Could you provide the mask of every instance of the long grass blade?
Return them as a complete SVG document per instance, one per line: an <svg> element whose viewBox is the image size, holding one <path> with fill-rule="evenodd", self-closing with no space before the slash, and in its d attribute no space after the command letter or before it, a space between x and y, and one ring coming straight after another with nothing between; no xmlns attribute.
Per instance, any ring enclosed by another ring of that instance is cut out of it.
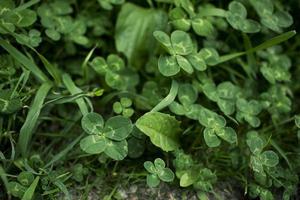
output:
<svg viewBox="0 0 300 200"><path fill-rule="evenodd" d="M38 184L39 180L39 176L37 176L32 183L25 192L22 198L22 200L32 200L32 199L34 195L34 193Z"/></svg>
<svg viewBox="0 0 300 200"><path fill-rule="evenodd" d="M173 102L176 97L178 92L179 84L174 80L173 79L170 91L168 95L159 103L150 111L153 112L157 112L161 110L169 105Z"/></svg>
<svg viewBox="0 0 300 200"><path fill-rule="evenodd" d="M64 74L62 79L64 84L70 93L73 95L84 92L81 89L77 87L71 78L68 74ZM86 103L83 98L80 98L76 100L76 102L78 105L82 114L85 115L89 113L88 109L88 105Z"/></svg>
<svg viewBox="0 0 300 200"><path fill-rule="evenodd" d="M34 131L35 126L36 128L38 118L42 108L45 99L48 93L52 86L51 83L47 82L43 84L42 84L37 92L37 93L33 101L32 105L26 118L25 122L21 128L18 143L18 149L19 147L23 156L27 155L28 146Z"/></svg>
<svg viewBox="0 0 300 200"><path fill-rule="evenodd" d="M13 58L21 64L28 70L32 72L37 78L40 82L45 82L49 81L49 80L46 75L42 72L34 62L22 53L9 43L6 41L0 38L0 46L6 50Z"/></svg>

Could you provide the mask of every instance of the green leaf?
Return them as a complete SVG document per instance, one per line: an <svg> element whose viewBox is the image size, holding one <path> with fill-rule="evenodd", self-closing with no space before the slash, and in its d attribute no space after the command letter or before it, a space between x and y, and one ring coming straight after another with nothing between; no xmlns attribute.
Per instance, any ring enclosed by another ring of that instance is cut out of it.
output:
<svg viewBox="0 0 300 200"><path fill-rule="evenodd" d="M211 66L216 65L219 61L219 55L217 51L213 48L204 48L199 51L199 55L203 58L206 64Z"/></svg>
<svg viewBox="0 0 300 200"><path fill-rule="evenodd" d="M298 128L300 128L300 115L296 115L295 118L295 123Z"/></svg>
<svg viewBox="0 0 300 200"><path fill-rule="evenodd" d="M181 69L183 69L186 73L191 74L195 71L194 70L192 66L187 59L182 56L178 55L176 55L176 58L177 62Z"/></svg>
<svg viewBox="0 0 300 200"><path fill-rule="evenodd" d="M154 165L157 170L158 171L163 170L165 167L166 166L164 161L160 158L156 158L154 161Z"/></svg>
<svg viewBox="0 0 300 200"><path fill-rule="evenodd" d="M90 135L84 138L80 141L80 146L83 151L90 154L98 154L103 152L107 148L108 144L109 141L103 136L99 135Z"/></svg>
<svg viewBox="0 0 300 200"><path fill-rule="evenodd" d="M124 53L129 61L130 64L140 67L145 64L143 59L139 59L142 57L148 56L153 54L153 50L155 46L154 37L153 39L152 33L157 30L162 30L165 26L167 22L167 15L163 12L159 10L155 9L146 9L135 5L130 3L125 3L122 7L120 12L119 12L116 25L115 38L116 47L118 51ZM149 48L144 48L146 46Z"/></svg>
<svg viewBox="0 0 300 200"><path fill-rule="evenodd" d="M27 172L26 171L22 172L18 175L17 180L24 186L29 186L34 180L34 176L31 172Z"/></svg>
<svg viewBox="0 0 300 200"><path fill-rule="evenodd" d="M36 188L38 186L39 178L41 177L37 176L32 183L25 192L22 198L22 200L31 200L33 199Z"/></svg>
<svg viewBox="0 0 300 200"><path fill-rule="evenodd" d="M161 42L160 43L165 49L166 50L171 54L174 54L174 51L172 46L170 37L164 32L162 31L155 31L153 34L153 35L157 41Z"/></svg>
<svg viewBox="0 0 300 200"><path fill-rule="evenodd" d="M21 99L20 99L18 95L15 94L14 96L12 93L12 91L8 90L1 90L0 93L0 113L3 114L11 114L16 112L21 109L22 105Z"/></svg>
<svg viewBox="0 0 300 200"><path fill-rule="evenodd" d="M249 147L251 152L256 155L261 153L264 147L264 141L261 139L256 131L251 131L247 133L247 138L246 142Z"/></svg>
<svg viewBox="0 0 300 200"><path fill-rule="evenodd" d="M274 167L279 163L279 159L278 155L273 151L269 150L268 151L264 151L260 156L261 160L263 165L270 167Z"/></svg>
<svg viewBox="0 0 300 200"><path fill-rule="evenodd" d="M175 150L179 147L178 134L179 136L180 126L179 128L180 123L173 117L167 114L162 113L158 112L150 112L145 114L136 121L136 127L142 131L145 134L150 137L152 143L160 148L165 151L171 151Z"/></svg>
<svg viewBox="0 0 300 200"><path fill-rule="evenodd" d="M158 172L158 176L162 181L167 182L172 182L174 180L175 176L172 170L168 168L164 168L166 169L161 170Z"/></svg>
<svg viewBox="0 0 300 200"><path fill-rule="evenodd" d="M14 182L9 182L8 185L8 189L9 193L10 193L15 197L17 197L21 199L23 196L26 190L26 187L23 186L17 182L12 181Z"/></svg>
<svg viewBox="0 0 300 200"><path fill-rule="evenodd" d="M192 20L192 26L195 33L201 36L204 36L210 38L214 37L215 33L215 30L213 26L209 20L204 19L200 18L195 18L197 19Z"/></svg>
<svg viewBox="0 0 300 200"><path fill-rule="evenodd" d="M187 33L183 31L177 30L173 32L172 32L171 36L171 40L172 46L174 50L175 53L179 55L186 55L191 54L194 48L193 43L191 39L191 38L188 33Z"/></svg>
<svg viewBox="0 0 300 200"><path fill-rule="evenodd" d="M205 71L207 68L206 64L204 60L201 56L201 54L197 53L199 54L191 54L186 57L187 59L196 70L201 71Z"/></svg>
<svg viewBox="0 0 300 200"><path fill-rule="evenodd" d="M121 141L127 138L130 133L132 132L133 126L130 120L130 119L127 118L122 116L115 116L110 118L106 121L105 126L103 130L104 135L108 138L113 139L111 140Z"/></svg>
<svg viewBox="0 0 300 200"><path fill-rule="evenodd" d="M216 135L223 139L224 140L232 144L235 143L237 143L237 136L235 130L230 127L226 127L224 128L223 128L218 131L216 131Z"/></svg>
<svg viewBox="0 0 300 200"><path fill-rule="evenodd" d="M147 177L147 185L150 187L156 187L160 184L160 180L156 174L148 174Z"/></svg>
<svg viewBox="0 0 300 200"><path fill-rule="evenodd" d="M99 74L102 75L106 73L108 69L108 66L104 58L98 56L94 58L90 63L90 64L95 71Z"/></svg>
<svg viewBox="0 0 300 200"><path fill-rule="evenodd" d="M123 141L110 141L108 142L105 150L104 153L111 158L115 160L122 160L127 156L128 152L128 145L126 140L121 140Z"/></svg>
<svg viewBox="0 0 300 200"><path fill-rule="evenodd" d="M178 98L181 103L185 106L186 105L190 105L194 103L197 100L198 96L197 90L190 84L181 84L179 87L178 94Z"/></svg>
<svg viewBox="0 0 300 200"><path fill-rule="evenodd" d="M175 56L160 55L158 62L158 68L161 74L168 77L171 76L173 76L179 73L180 72L180 68L179 64L178 64Z"/></svg>
<svg viewBox="0 0 300 200"><path fill-rule="evenodd" d="M148 172L152 174L156 174L156 169L154 165L151 161L147 161L145 162L144 163L144 167Z"/></svg>
<svg viewBox="0 0 300 200"><path fill-rule="evenodd" d="M193 172L195 171L188 171L184 173L180 178L180 186L183 187L187 187L192 185L196 182L199 177L199 175L195 173Z"/></svg>
<svg viewBox="0 0 300 200"><path fill-rule="evenodd" d="M206 144L210 147L216 147L220 145L221 143L220 139L217 137L214 130L210 128L205 128L204 131L204 139Z"/></svg>
<svg viewBox="0 0 300 200"><path fill-rule="evenodd" d="M102 129L104 125L104 121L102 116L100 114L96 113L89 113L83 117L81 121L81 125L85 132L89 134L95 134L93 135L100 134L101 130Z"/></svg>

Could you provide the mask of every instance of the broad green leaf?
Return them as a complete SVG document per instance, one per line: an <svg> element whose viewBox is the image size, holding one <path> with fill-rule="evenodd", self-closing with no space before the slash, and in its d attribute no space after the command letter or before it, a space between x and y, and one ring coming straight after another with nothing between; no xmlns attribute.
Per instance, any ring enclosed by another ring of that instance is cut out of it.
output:
<svg viewBox="0 0 300 200"><path fill-rule="evenodd" d="M217 137L214 130L210 128L205 128L203 133L204 135L204 139L206 144L210 147L216 147L220 145L221 143L220 139Z"/></svg>
<svg viewBox="0 0 300 200"><path fill-rule="evenodd" d="M176 58L177 62L181 69L183 69L186 73L191 74L195 71L194 70L192 66L187 59L182 56L178 55L176 55Z"/></svg>
<svg viewBox="0 0 300 200"><path fill-rule="evenodd" d="M150 137L151 142L165 151L171 151L176 150L179 146L178 135L179 137L180 126L179 128L180 123L174 117L167 114L162 113L158 112L149 112L140 117L136 122L136 127L142 131L145 134Z"/></svg>
<svg viewBox="0 0 300 200"><path fill-rule="evenodd" d="M242 18L246 18L247 14L247 11L244 5L241 3L237 1L234 1L230 2L230 3L228 7L229 11L234 14L241 17Z"/></svg>
<svg viewBox="0 0 300 200"><path fill-rule="evenodd" d="M108 141L109 142L104 136L96 135L90 135L84 138L80 141L80 146L83 151L90 154L97 154L101 153L105 150L108 145Z"/></svg>
<svg viewBox="0 0 300 200"><path fill-rule="evenodd" d="M235 130L230 127L227 127L223 128L218 131L216 131L216 135L226 141L232 144L235 143L237 143L237 136Z"/></svg>
<svg viewBox="0 0 300 200"><path fill-rule="evenodd" d="M147 185L151 187L156 187L160 184L160 180L157 175L153 174L148 174L147 177L146 181L147 179Z"/></svg>
<svg viewBox="0 0 300 200"><path fill-rule="evenodd" d="M168 168L164 168L166 169L161 170L158 172L158 176L162 181L167 182L172 182L174 180L175 176L172 170Z"/></svg>
<svg viewBox="0 0 300 200"><path fill-rule="evenodd" d="M171 76L173 76L179 73L180 71L180 66L178 64L175 56L170 56L162 55L159 57L158 64L158 68L161 74L168 77Z"/></svg>
<svg viewBox="0 0 300 200"><path fill-rule="evenodd" d="M105 126L103 130L104 135L108 138L113 139L111 140L121 141L127 138L130 133L132 132L133 126L130 120L130 119L127 118L122 116L115 116L110 118L106 121Z"/></svg>
<svg viewBox="0 0 300 200"><path fill-rule="evenodd" d="M120 52L124 53L128 60L129 60L129 64L139 67L143 66L145 60L140 58L152 55L155 47L155 42L152 33L157 30L162 30L165 26L167 22L167 15L160 10L154 9L146 9L142 7L137 6L131 3L125 3L122 7L120 12L119 12L116 24L115 37L116 48ZM143 47L147 46L147 48Z"/></svg>
<svg viewBox="0 0 300 200"><path fill-rule="evenodd" d="M161 44L165 49L166 50L171 54L174 54L173 48L172 46L170 37L164 32L162 31L155 31L153 34L153 35L156 39L157 41L161 43Z"/></svg>
<svg viewBox="0 0 300 200"><path fill-rule="evenodd" d="M199 177L200 176L192 171L188 171L184 173L180 178L180 186L183 187L187 187L192 185L196 182Z"/></svg>
<svg viewBox="0 0 300 200"><path fill-rule="evenodd" d="M192 40L188 33L187 33L183 31L177 30L173 32L172 32L171 36L171 40L172 46L174 50L175 53L179 55L186 55L191 54L194 48Z"/></svg>
<svg viewBox="0 0 300 200"><path fill-rule="evenodd" d="M186 57L187 59L196 70L201 71L205 71L207 67L205 62L203 58L202 59L201 54L197 53L199 54L191 54Z"/></svg>
<svg viewBox="0 0 300 200"><path fill-rule="evenodd" d="M93 135L99 134L101 133L101 129L102 129L104 125L104 121L103 118L100 114L96 113L92 112L94 113L89 113L83 117L81 121L81 125L85 132L89 134L95 134Z"/></svg>
<svg viewBox="0 0 300 200"><path fill-rule="evenodd" d="M107 142L107 145L105 151L104 151L106 155L115 160L122 160L127 156L128 152L128 145L126 140L121 140L123 141L111 141Z"/></svg>
<svg viewBox="0 0 300 200"><path fill-rule="evenodd" d="M207 19L197 18L192 20L192 26L195 33L201 36L209 37L210 38L214 37L215 33L215 30L212 24Z"/></svg>
<svg viewBox="0 0 300 200"><path fill-rule="evenodd" d="M262 164L269 167L274 167L279 163L279 159L278 155L273 151L269 150L268 151L264 151L260 156Z"/></svg>
<svg viewBox="0 0 300 200"><path fill-rule="evenodd" d="M185 106L186 105L190 105L194 103L197 99L198 97L197 90L190 84L181 84L179 87L178 94L178 98L180 102L181 103Z"/></svg>

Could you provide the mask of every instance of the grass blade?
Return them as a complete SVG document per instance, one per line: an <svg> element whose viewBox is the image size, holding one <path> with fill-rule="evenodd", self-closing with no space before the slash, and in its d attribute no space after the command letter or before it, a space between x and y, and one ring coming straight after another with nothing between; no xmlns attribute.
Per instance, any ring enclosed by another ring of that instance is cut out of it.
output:
<svg viewBox="0 0 300 200"><path fill-rule="evenodd" d="M68 74L64 74L63 77L63 82L66 87L71 94L73 95L84 92L79 88L77 87L71 78ZM86 103L83 98L80 98L76 100L76 102L78 105L83 116L89 113L88 109L88 105Z"/></svg>
<svg viewBox="0 0 300 200"><path fill-rule="evenodd" d="M46 75L42 72L34 62L22 53L9 43L6 41L2 39L0 39L0 46L2 46L12 57L35 75L40 82L45 82L49 81L49 80Z"/></svg>
<svg viewBox="0 0 300 200"><path fill-rule="evenodd" d="M168 95L159 103L150 111L153 112L157 112L161 110L169 105L173 102L177 95L178 91L179 84L174 80L173 79L170 91Z"/></svg>
<svg viewBox="0 0 300 200"><path fill-rule="evenodd" d="M28 146L29 143L33 133L35 126L36 128L37 121L43 105L44 100L52 86L51 83L45 82L47 83L42 84L37 92L37 93L34 99L31 107L27 115L25 122L21 128L18 143L18 149L19 147L23 156L27 154Z"/></svg>
<svg viewBox="0 0 300 200"><path fill-rule="evenodd" d="M59 180L57 180L52 183L55 185L65 194L66 198L66 199L71 200L71 197L69 192L67 188L64 183Z"/></svg>
<svg viewBox="0 0 300 200"><path fill-rule="evenodd" d="M32 200L34 193L39 181L39 177L38 175L35 179L25 192L22 198L22 200Z"/></svg>
<svg viewBox="0 0 300 200"><path fill-rule="evenodd" d="M0 167L0 178L2 179L2 183L3 182L6 189L7 191L8 187L8 180L6 176L6 173L1 164Z"/></svg>

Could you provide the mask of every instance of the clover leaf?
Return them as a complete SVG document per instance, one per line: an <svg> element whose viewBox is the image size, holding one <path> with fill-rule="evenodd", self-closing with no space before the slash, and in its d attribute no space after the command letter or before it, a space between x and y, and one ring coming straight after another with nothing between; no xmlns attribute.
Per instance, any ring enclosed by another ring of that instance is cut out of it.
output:
<svg viewBox="0 0 300 200"><path fill-rule="evenodd" d="M214 83L213 83L209 81L203 84L202 89L205 95L212 101L216 102L221 110L224 114L229 115L233 114L235 110L236 99L239 92L239 88L228 81L220 83L217 87Z"/></svg>
<svg viewBox="0 0 300 200"><path fill-rule="evenodd" d="M256 131L251 131L247 133L247 138L246 142L252 154L250 160L250 164L252 169L256 172L262 174L264 174L264 167L274 167L279 163L279 159L277 154L274 151L270 150L263 151L263 150L265 146L265 142L259 135Z"/></svg>
<svg viewBox="0 0 300 200"><path fill-rule="evenodd" d="M39 46L39 45L42 41L41 34L38 30L32 29L27 33L29 34L18 34L18 38L16 39L18 43L27 45L32 47L36 47Z"/></svg>
<svg viewBox="0 0 300 200"><path fill-rule="evenodd" d="M237 1L233 1L229 4L226 18L228 22L233 28L241 31L247 33L255 33L260 31L260 24L253 20L249 19L247 19L247 11L243 4Z"/></svg>
<svg viewBox="0 0 300 200"><path fill-rule="evenodd" d="M119 57L120 56L114 54L110 54L107 58L106 61L104 58L100 57L95 57L90 63L91 67L100 75L104 75L107 85L114 89L123 90L134 87L138 82L138 75L128 68L126 68L123 59Z"/></svg>
<svg viewBox="0 0 300 200"><path fill-rule="evenodd" d="M120 116L111 117L104 123L102 116L96 113L89 113L83 117L81 123L82 123L82 127L89 135L84 138L80 141L80 145L81 149L87 153L92 154L99 154L103 152L109 157L116 160L121 160L125 158L128 152L128 145L126 139L131 132L133 127L131 121L127 118Z"/></svg>
<svg viewBox="0 0 300 200"><path fill-rule="evenodd" d="M219 56L215 49L211 48L203 48L197 53L191 38L188 33L183 31L177 30L172 33L170 38L165 32L159 31L154 31L153 35L170 55L160 55L158 62L158 68L162 75L167 76L173 76L179 73L182 68L186 73L191 74L194 72L194 69L201 71L203 71L206 69L206 65L214 65L218 62Z"/></svg>
<svg viewBox="0 0 300 200"><path fill-rule="evenodd" d="M12 0L5 0L0 3L0 19L1 17L0 26L0 33L4 34L12 32L14 32L17 26L19 28L26 27L27 27L31 25L36 21L37 17L36 12L33 11L29 9L16 9L15 4Z"/></svg>
<svg viewBox="0 0 300 200"><path fill-rule="evenodd" d="M237 136L235 131L231 127L227 127L226 125L226 121L223 117L212 111L206 108L202 107L199 117L199 123L205 127L204 132L204 139L206 144L210 147L215 147L219 146L221 142L220 138L232 144L237 142Z"/></svg>
<svg viewBox="0 0 300 200"><path fill-rule="evenodd" d="M16 112L21 109L22 105L22 104L21 100L19 96L15 91L14 95L13 92L10 90L0 90L0 113L3 114L12 114Z"/></svg>
<svg viewBox="0 0 300 200"><path fill-rule="evenodd" d="M237 104L236 102L237 110L236 117L238 121L242 122L242 120L244 120L249 123L252 127L258 127L260 124L261 123L259 118L256 116L261 112L262 108L262 107L261 103L255 100L246 101L248 100L241 98L240 98L238 99L237 100Z"/></svg>
<svg viewBox="0 0 300 200"><path fill-rule="evenodd" d="M189 18L184 10L185 9L179 8L181 7L177 7L170 11L169 16L171 20L171 24L177 29L184 31L188 31L191 27L197 35L212 38L210 37L214 37L216 33L215 29L210 21L198 15L192 16Z"/></svg>
<svg viewBox="0 0 300 200"><path fill-rule="evenodd" d="M149 173L147 176L147 185L151 187L155 187L159 185L160 181L167 182L171 182L174 180L175 176L173 172L169 167L168 169L165 165L165 162L161 159L160 158L156 158L154 161L154 163L150 161L148 161L144 162L144 167L148 172Z"/></svg>
<svg viewBox="0 0 300 200"><path fill-rule="evenodd" d="M282 29L291 26L293 22L293 18L292 17L288 12L280 10L278 11L274 11L274 2L271 0L250 0L251 5L252 5L258 14L260 18L261 23L268 28L276 32L282 32Z"/></svg>
<svg viewBox="0 0 300 200"><path fill-rule="evenodd" d="M132 116L134 114L134 110L131 108L132 102L132 100L128 98L124 97L120 99L120 102L116 102L113 104L113 108L114 112L118 114L122 114L124 117L128 117L128 118Z"/></svg>
<svg viewBox="0 0 300 200"><path fill-rule="evenodd" d="M174 113L178 115L184 115L191 119L198 120L199 113L201 108L201 106L197 104L195 104L196 100L197 100L198 94L197 90L190 84L181 84L179 87L177 96L180 103L173 101L169 106L170 110Z"/></svg>

